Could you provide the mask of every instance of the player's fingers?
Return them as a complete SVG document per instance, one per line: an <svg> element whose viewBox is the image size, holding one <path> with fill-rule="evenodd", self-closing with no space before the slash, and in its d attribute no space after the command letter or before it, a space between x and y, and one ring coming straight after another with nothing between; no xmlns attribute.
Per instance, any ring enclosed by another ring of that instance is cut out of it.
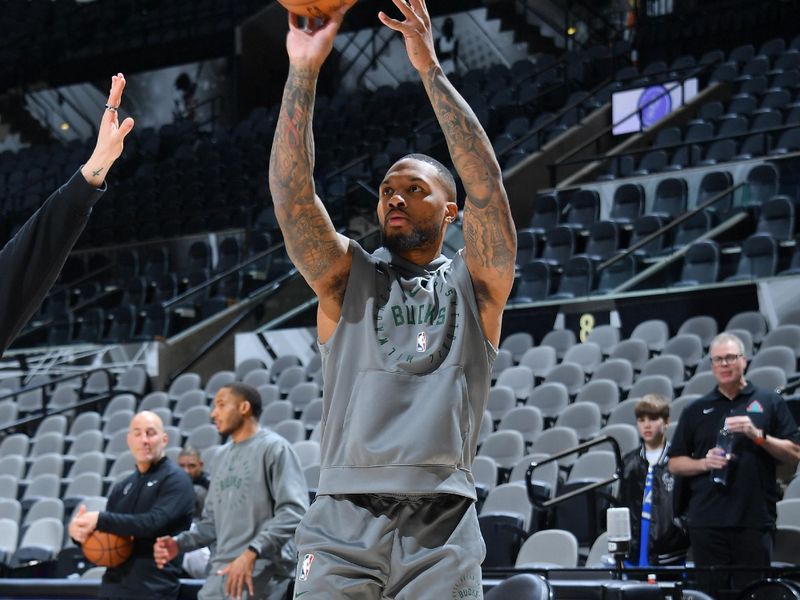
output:
<svg viewBox="0 0 800 600"><path fill-rule="evenodd" d="M403 34L405 37L406 33L406 26L401 22L388 16L382 11L378 13L379 19L388 27Z"/></svg>
<svg viewBox="0 0 800 600"><path fill-rule="evenodd" d="M232 595L235 600L239 600L241 598L242 584L241 578L239 575L230 578L234 581L232 583L233 591Z"/></svg>
<svg viewBox="0 0 800 600"><path fill-rule="evenodd" d="M245 577L245 582L247 586L250 596L254 596L254 591L252 574L251 573L247 573Z"/></svg>

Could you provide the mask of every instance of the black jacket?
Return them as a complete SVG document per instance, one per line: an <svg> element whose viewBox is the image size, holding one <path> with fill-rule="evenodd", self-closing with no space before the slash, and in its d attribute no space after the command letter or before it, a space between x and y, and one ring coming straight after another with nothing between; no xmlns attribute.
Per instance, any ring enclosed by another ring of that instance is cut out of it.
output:
<svg viewBox="0 0 800 600"><path fill-rule="evenodd" d="M5 350L36 311L57 277L74 244L82 232L88 220L92 207L104 191L93 187L85 179L80 172L76 172L68 182L55 191L7 244L0 250L0 272L3 284L0 288L0 355Z"/></svg>
<svg viewBox="0 0 800 600"><path fill-rule="evenodd" d="M152 600L171 598L177 598L179 592L180 556L161 568L157 568L153 558L153 546L157 537L167 535L174 536L190 527L194 510L195 497L190 477L168 458L164 458L145 473L135 472L114 486L109 497L106 511L101 512L97 524L97 530L135 537L132 557L118 567L108 569L104 575L99 596L106 598L132 598Z"/></svg>
<svg viewBox="0 0 800 600"><path fill-rule="evenodd" d="M668 445L654 468L648 557L650 564L670 564L672 556L685 554L689 544L688 537L683 529L673 517L673 506L672 497L675 481L668 469ZM633 560L638 560L643 497L648 466L644 444L638 449L630 452L623 458L623 476L621 484L621 504L630 508L631 531L632 537L629 557Z"/></svg>

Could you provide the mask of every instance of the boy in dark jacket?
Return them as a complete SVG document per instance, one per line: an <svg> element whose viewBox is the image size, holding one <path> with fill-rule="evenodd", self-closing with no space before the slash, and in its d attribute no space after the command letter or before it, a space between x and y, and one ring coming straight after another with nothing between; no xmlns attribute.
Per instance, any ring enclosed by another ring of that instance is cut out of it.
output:
<svg viewBox="0 0 800 600"><path fill-rule="evenodd" d="M688 547L688 537L673 517L673 498L674 480L667 467L668 459L667 452L669 445L665 435L669 419L669 403L661 395L647 394L635 406L637 426L642 442L640 448L632 451L623 458L624 469L621 488L621 503L630 509L632 538L628 561L629 566L640 566L674 564L683 561Z"/></svg>

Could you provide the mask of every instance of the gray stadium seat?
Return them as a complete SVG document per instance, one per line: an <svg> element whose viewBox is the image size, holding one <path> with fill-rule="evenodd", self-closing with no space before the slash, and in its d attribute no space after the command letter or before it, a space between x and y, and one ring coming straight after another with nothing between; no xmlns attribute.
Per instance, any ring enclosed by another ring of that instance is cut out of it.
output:
<svg viewBox="0 0 800 600"><path fill-rule="evenodd" d="M291 403L296 412L301 412L313 401L321 397L321 391L319 387L315 382L302 381L291 388L286 399Z"/></svg>
<svg viewBox="0 0 800 600"><path fill-rule="evenodd" d="M552 427L542 432L536 439L532 447L532 452L553 455L577 446L579 442L578 436L574 429L563 427ZM561 467L566 468L572 465L577 458L577 454L572 454L559 459L558 463Z"/></svg>
<svg viewBox="0 0 800 600"><path fill-rule="evenodd" d="M556 351L552 346L537 346L528 349L519 360L519 365L528 367L533 373L535 378L542 380L547 374L558 362Z"/></svg>
<svg viewBox="0 0 800 600"><path fill-rule="evenodd" d="M539 409L533 406L520 406L511 409L503 416L498 427L498 431L509 430L515 430L521 433L526 444L532 444L536 438L544 429L544 419Z"/></svg>
<svg viewBox="0 0 800 600"><path fill-rule="evenodd" d="M515 566L517 568L576 568L578 563L578 542L574 535L568 531L555 529L549 529L536 532L528 538L520 549Z"/></svg>
<svg viewBox="0 0 800 600"><path fill-rule="evenodd" d="M570 396L573 397L579 392L584 383L585 378L583 370L580 366L574 363L562 362L548 372L543 383L560 383L565 386Z"/></svg>
<svg viewBox="0 0 800 600"><path fill-rule="evenodd" d="M714 389L717 384L716 379L710 371L696 373L686 384L683 389L683 394L696 394L705 395Z"/></svg>
<svg viewBox="0 0 800 600"><path fill-rule="evenodd" d="M630 339L622 340L622 341L611 349L609 356L612 359L625 359L629 361L635 371L639 372L649 358L649 349L646 341L641 339Z"/></svg>
<svg viewBox="0 0 800 600"><path fill-rule="evenodd" d="M305 440L305 427L300 420L292 419L287 419L279 423L272 427L272 430L286 439L291 443Z"/></svg>
<svg viewBox="0 0 800 600"><path fill-rule="evenodd" d="M523 354L528 350L533 347L533 338L530 333L524 332L515 332L504 338L500 345L500 349L506 350L510 351L515 363L518 363Z"/></svg>
<svg viewBox="0 0 800 600"><path fill-rule="evenodd" d="M684 365L681 359L677 356L669 354L664 354L652 358L647 361L643 367L639 376L631 392L635 398L638 391L634 394L634 390L639 382L648 377L656 375L661 375L667 377L673 389L677 389L682 387L684 382Z"/></svg>
<svg viewBox="0 0 800 600"><path fill-rule="evenodd" d="M266 368L262 360L257 358L250 358L244 360L236 366L235 375L237 381L244 381L244 379L251 371L259 369L264 369Z"/></svg>
<svg viewBox="0 0 800 600"><path fill-rule="evenodd" d="M744 311L733 316L726 325L725 332L734 329L745 329L751 333L753 344L758 347L769 330L765 317L760 312L754 311Z"/></svg>
<svg viewBox="0 0 800 600"><path fill-rule="evenodd" d="M528 498L526 487L517 482L497 485L489 493L483 505L480 516L485 517L492 514L515 515L521 518L524 530L527 531L531 528L532 506Z"/></svg>
<svg viewBox="0 0 800 600"><path fill-rule="evenodd" d="M579 440L583 441L594 437L601 427L602 416L599 408L597 404L586 402L572 404L565 408L561 413L556 420L555 425L559 427L564 427L573 429L576 433Z"/></svg>
<svg viewBox="0 0 800 600"><path fill-rule="evenodd" d="M691 333L678 334L667 341L661 356L673 355L679 358L682 362L684 367L690 371L694 370L702 359L704 346L702 340L698 335Z"/></svg>
<svg viewBox="0 0 800 600"><path fill-rule="evenodd" d="M210 410L206 405L195 406L187 410L180 419L178 423L178 428L183 436L188 436L197 428L203 425L209 425L211 421Z"/></svg>
<svg viewBox="0 0 800 600"><path fill-rule="evenodd" d="M283 400L272 402L272 403L265 407L260 418L260 425L268 427L272 427L282 421L293 418L294 410L290 402Z"/></svg>
<svg viewBox="0 0 800 600"><path fill-rule="evenodd" d="M302 412L300 420L302 421L308 433L310 433L321 421L323 412L324 404L323 398L319 397L313 400L306 405Z"/></svg>
<svg viewBox="0 0 800 600"><path fill-rule="evenodd" d="M532 371L527 367L518 365L504 370L498 378L495 387L504 386L510 388L514 391L515 397L523 402L527 400L534 386L534 376Z"/></svg>
<svg viewBox="0 0 800 600"><path fill-rule="evenodd" d="M637 428L629 423L619 423L617 424L608 424L600 430L595 438L606 436L613 437L619 445L621 454L624 455L640 446L640 440ZM604 450L611 450L610 444L599 444L590 448L589 452Z"/></svg>
<svg viewBox="0 0 800 600"><path fill-rule="evenodd" d="M136 409L136 398L133 394L120 394L113 397L106 406L102 415L102 421L107 422L118 412L123 411L127 411L132 414Z"/></svg>
<svg viewBox="0 0 800 600"><path fill-rule="evenodd" d="M147 386L147 374L144 368L140 366L133 366L118 376L116 385L113 388L115 392L129 392L139 397L143 396Z"/></svg>
<svg viewBox="0 0 800 600"><path fill-rule="evenodd" d="M668 400L672 400L674 396L674 392L672 383L669 378L663 375L656 374L652 375L640 376L636 381L629 392L628 397L630 399L640 398L647 394L658 394L663 396Z"/></svg>
<svg viewBox="0 0 800 600"><path fill-rule="evenodd" d="M189 433L186 439L185 445L197 449L201 451L209 447L214 446L219 444L221 440L220 435L215 425L208 423L197 426Z"/></svg>
<svg viewBox="0 0 800 600"><path fill-rule="evenodd" d="M282 370L276 382L282 397L287 397L293 387L306 381L305 369L299 365L294 366L290 366Z"/></svg>
<svg viewBox="0 0 800 600"><path fill-rule="evenodd" d="M609 358L604 361L595 371L592 376L592 381L606 379L614 382L620 390L627 392L633 384L634 374L634 368L631 362L625 358Z"/></svg>
<svg viewBox="0 0 800 600"><path fill-rule="evenodd" d="M587 376L590 376L594 370L602 361L603 357L601 347L597 344L593 342L586 342L582 343L578 343L570 347L565 353L562 362L566 363L571 362L579 365Z"/></svg>
<svg viewBox="0 0 800 600"><path fill-rule="evenodd" d="M575 399L575 404L586 402L595 404L603 415L608 415L619 402L620 398L620 392L619 388L615 382L609 379L593 379L584 385L578 393Z"/></svg>
<svg viewBox="0 0 800 600"><path fill-rule="evenodd" d="M516 463L525 453L525 442L522 435L519 431L511 430L504 430L491 433L482 444L478 452L479 455L488 456L495 460L498 468L510 471Z"/></svg>
<svg viewBox="0 0 800 600"><path fill-rule="evenodd" d="M24 535L12 559L12 565L22 565L32 561L51 560L55 558L62 546L64 526L60 519L52 518L43 518L32 523Z"/></svg>
<svg viewBox="0 0 800 600"><path fill-rule="evenodd" d="M235 381L235 374L231 371L224 370L214 373L208 380L204 389L205 394L208 399L213 400L219 389L226 385Z"/></svg>
<svg viewBox="0 0 800 600"><path fill-rule="evenodd" d="M763 345L759 351L749 362L748 369L755 369L765 366L774 366L779 368L785 372L788 376L795 374L797 367L797 362L795 354L793 350L784 346L778 346L764 347Z"/></svg>
<svg viewBox="0 0 800 600"><path fill-rule="evenodd" d="M270 375L268 370L264 368L258 368L249 371L244 377L242 382L255 388L258 388L259 386L271 383Z"/></svg>
<svg viewBox="0 0 800 600"><path fill-rule="evenodd" d="M574 332L568 329L562 329L560 330L552 330L547 333L542 340L540 345L545 346L551 346L556 350L557 358L561 361L568 349L576 343L576 338Z"/></svg>
<svg viewBox="0 0 800 600"><path fill-rule="evenodd" d="M634 329L631 334L630 339L639 339L645 342L648 348L651 352L661 352L669 337L669 331L666 322L660 319L651 319L639 323Z"/></svg>
<svg viewBox="0 0 800 600"><path fill-rule="evenodd" d="M490 412L493 421L499 422L508 412L516 406L516 397L514 389L506 385L497 385L490 388L486 408Z"/></svg>
<svg viewBox="0 0 800 600"><path fill-rule="evenodd" d="M182 418L184 414L193 408L200 406L206 406L208 398L204 390L194 389L196 390L189 390L180 395L172 411L173 417L177 419Z"/></svg>
<svg viewBox="0 0 800 600"><path fill-rule="evenodd" d="M793 351L796 358L800 358L800 325L784 324L777 327L766 335L763 339L760 347L760 351L773 346L782 346L790 348Z"/></svg>
<svg viewBox="0 0 800 600"><path fill-rule="evenodd" d="M537 408L545 419L554 420L569 403L569 393L565 385L557 382L551 383L544 383L534 388L526 404Z"/></svg>
<svg viewBox="0 0 800 600"><path fill-rule="evenodd" d="M175 401L184 393L191 390L200 389L201 383L200 374L188 372L180 375L171 383L167 392L168 396L171 400Z"/></svg>
<svg viewBox="0 0 800 600"><path fill-rule="evenodd" d="M776 391L781 389L786 386L787 380L786 373L778 367L770 366L766 366L753 369L748 369L745 379L758 387Z"/></svg>
<svg viewBox="0 0 800 600"><path fill-rule="evenodd" d="M6 436L0 443L0 458L14 454L27 457L30 445L30 438L26 435L22 433L17 433Z"/></svg>

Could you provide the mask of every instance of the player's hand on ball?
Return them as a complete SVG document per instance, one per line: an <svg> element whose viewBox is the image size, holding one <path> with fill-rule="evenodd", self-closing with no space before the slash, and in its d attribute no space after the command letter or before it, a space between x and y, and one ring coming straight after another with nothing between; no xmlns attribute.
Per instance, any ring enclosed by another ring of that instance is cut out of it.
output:
<svg viewBox="0 0 800 600"><path fill-rule="evenodd" d="M176 540L170 536L164 536L157 538L153 548L154 556L154 560L158 568L162 569L166 563L170 561L176 557L178 553L178 546Z"/></svg>
<svg viewBox="0 0 800 600"><path fill-rule="evenodd" d="M237 600L241 598L244 585L246 585L251 597L254 593L252 574L255 561L255 556L250 550L246 550L226 567L218 571L218 575L228 575L227 579L225 583L225 594Z"/></svg>
<svg viewBox="0 0 800 600"><path fill-rule="evenodd" d="M89 528L89 523L86 518L87 511L85 505L80 505L78 512L69 523L68 529L70 537L80 544L84 543L86 539L93 530L93 527Z"/></svg>

